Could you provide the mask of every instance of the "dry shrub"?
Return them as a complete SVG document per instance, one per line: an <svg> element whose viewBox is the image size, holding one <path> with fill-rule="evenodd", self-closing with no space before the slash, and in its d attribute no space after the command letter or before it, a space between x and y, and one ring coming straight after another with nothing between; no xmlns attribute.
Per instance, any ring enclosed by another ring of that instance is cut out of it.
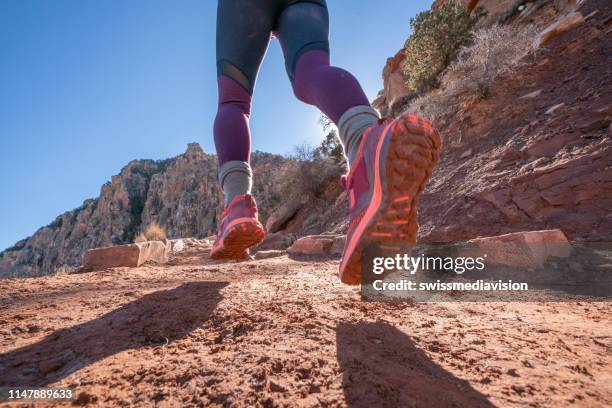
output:
<svg viewBox="0 0 612 408"><path fill-rule="evenodd" d="M290 198L303 198L304 196L311 195L315 197L320 195L331 180L335 178L339 178L342 173L341 168L328 157L321 157L315 148L307 145L303 145L295 148L294 161L288 162L284 170L283 175L285 182L282 184L284 196Z"/></svg>
<svg viewBox="0 0 612 408"><path fill-rule="evenodd" d="M432 91L434 92L427 93L413 100L407 110L423 117L431 122L435 122L443 115L447 113L456 111L456 99L452 98L440 91Z"/></svg>
<svg viewBox="0 0 612 408"><path fill-rule="evenodd" d="M530 26L523 29L519 29L509 26L496 26L485 29L479 30L474 33L474 41L472 45L463 49L454 63L449 67L442 80L447 90L456 95L466 93L475 94L484 97L488 96L490 86L497 77L515 68L523 57L534 51L533 40L536 32L534 27Z"/></svg>
<svg viewBox="0 0 612 408"><path fill-rule="evenodd" d="M161 226L156 222L152 222L142 231L136 236L134 242L159 241L166 239L167 236L165 228Z"/></svg>
<svg viewBox="0 0 612 408"><path fill-rule="evenodd" d="M67 265L62 265L56 268L54 274L57 275L64 275L71 274L75 269L74 267Z"/></svg>
<svg viewBox="0 0 612 408"><path fill-rule="evenodd" d="M453 114L457 112L462 101L471 97L485 98L489 96L489 89L496 78L503 74L511 71L517 67L525 56L534 52L532 40L537 30L532 26L521 28L506 26L493 26L489 28L479 30L474 33L472 44L461 49L456 61L449 66L442 76L440 89L423 95L412 102L408 110L422 115L431 120L435 120L446 114Z"/></svg>
<svg viewBox="0 0 612 408"><path fill-rule="evenodd" d="M292 153L277 165L274 171L270 171L258 177L264 178L268 187L265 193L261 189L259 194L264 194L266 202L260 203L260 214L264 220L271 214L285 204L307 204L310 210L310 218L315 218L323 213L320 209L334 203L329 201L336 198L335 193L340 187L340 176L348 171L342 147L333 122L323 115L319 121L326 135L318 145L303 144L295 147ZM309 224L305 220L303 225Z"/></svg>

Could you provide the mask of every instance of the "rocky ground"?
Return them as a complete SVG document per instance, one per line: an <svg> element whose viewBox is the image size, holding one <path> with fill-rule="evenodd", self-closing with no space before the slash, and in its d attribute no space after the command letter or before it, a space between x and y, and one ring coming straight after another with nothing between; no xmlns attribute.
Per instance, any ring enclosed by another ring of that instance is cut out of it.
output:
<svg viewBox="0 0 612 408"><path fill-rule="evenodd" d="M92 406L373 406L406 407L577 406L604 407L612 405L612 303L362 303L358 288L342 285L336 276L337 260L298 261L283 257L222 264L208 259L208 246L194 241L164 265L147 265L137 268L118 268L83 274L0 281L0 385L71 386L78 388L78 404Z"/></svg>

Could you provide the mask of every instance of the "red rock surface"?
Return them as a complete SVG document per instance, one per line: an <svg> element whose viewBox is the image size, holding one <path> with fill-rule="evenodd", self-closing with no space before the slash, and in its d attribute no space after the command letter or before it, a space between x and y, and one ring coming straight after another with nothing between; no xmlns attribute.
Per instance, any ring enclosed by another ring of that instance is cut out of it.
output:
<svg viewBox="0 0 612 408"><path fill-rule="evenodd" d="M462 108L458 114L443 118L435 123L445 140L440 164L421 203L421 241L457 241L518 231L560 228L571 240L612 241L612 209L610 121L612 110L609 56L612 52L609 41L611 4L603 0L588 0L581 3L576 10L586 17L583 24L559 35L526 59L523 67L496 80L486 100L457 100ZM85 251L90 248L129 242L142 222L158 221L166 227L170 237L202 236L214 233L220 209L215 159L192 143L184 155L160 163L147 160L130 162L112 182L103 186L99 199L86 201L82 208L63 214L53 223L0 254L0 277L31 276L72 269L79 264ZM284 213L280 209L279 196L273 188L287 159L257 151L252 157L255 176L254 193L258 200L262 222L272 219L270 224L278 233L270 234L259 249L286 249L297 237L328 232L342 235L347 229L347 199L337 182L332 182L316 197L308 196L304 205ZM522 24L532 20L543 28L561 15L554 10L572 10L573 1L538 2L530 2L517 18L508 20L512 24ZM385 72L395 73L401 58L399 54L390 60ZM387 75L385 93L393 99L398 95ZM507 7L504 2L497 2L497 8ZM494 4L483 0L480 5Z"/></svg>
<svg viewBox="0 0 612 408"><path fill-rule="evenodd" d="M470 249L462 252L461 256L471 256L476 257L486 253L486 263L536 269L542 267L547 260L552 257L568 257L572 251L572 247L563 232L558 230L553 230L518 232L498 236L472 239L466 243Z"/></svg>
<svg viewBox="0 0 612 408"><path fill-rule="evenodd" d="M288 248L288 253L294 255L321 256L328 254L332 247L335 237L331 236L307 236L299 239L294 242L291 247Z"/></svg>
<svg viewBox="0 0 612 408"><path fill-rule="evenodd" d="M374 106L379 109L387 109L395 104L400 98L408 93L408 89L405 82L406 80L404 75L401 70L401 65L406 56L402 48L394 57L388 58L384 67L382 75L384 87L378 97L373 103Z"/></svg>
<svg viewBox="0 0 612 408"><path fill-rule="evenodd" d="M581 13L577 12L573 12L560 18L548 27L536 38L535 42L537 46L544 46L563 33L577 27L583 23L584 23L584 18Z"/></svg>
<svg viewBox="0 0 612 408"><path fill-rule="evenodd" d="M518 231L559 228L570 240L612 241L612 143L610 129L612 113L612 85L608 55L612 55L612 43L608 40L609 24L604 16L612 12L610 2L592 0L584 3L579 11L586 15L596 10L602 11L578 27L557 37L514 73L498 78L491 88L489 98L471 103L465 102L463 110L457 115L443 118L435 123L444 139L440 163L421 202L421 239L432 242L457 241ZM546 112L559 105L553 112Z"/></svg>

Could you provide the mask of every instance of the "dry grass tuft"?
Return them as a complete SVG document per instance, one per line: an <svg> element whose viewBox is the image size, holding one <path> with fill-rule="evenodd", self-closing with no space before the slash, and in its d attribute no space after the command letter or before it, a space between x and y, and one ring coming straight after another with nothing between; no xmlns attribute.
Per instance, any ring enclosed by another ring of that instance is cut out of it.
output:
<svg viewBox="0 0 612 408"><path fill-rule="evenodd" d="M167 236L165 228L161 226L158 223L154 222L147 226L144 230L137 235L134 240L135 243L141 242L152 241L160 241L166 239Z"/></svg>

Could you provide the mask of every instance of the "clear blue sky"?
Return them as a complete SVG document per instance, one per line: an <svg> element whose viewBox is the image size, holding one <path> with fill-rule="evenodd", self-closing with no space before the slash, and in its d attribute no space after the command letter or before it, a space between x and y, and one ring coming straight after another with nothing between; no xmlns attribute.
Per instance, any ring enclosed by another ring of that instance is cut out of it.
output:
<svg viewBox="0 0 612 408"><path fill-rule="evenodd" d="M98 196L101 185L131 160L140 158L163 159L183 153L188 142L198 141L207 153L214 153L211 129L216 108L215 33L216 0L3 0L0 9L0 250L28 236L63 212L79 206L84 199ZM409 34L409 18L431 6L431 0L327 0L330 8L332 63L349 70L360 80L368 96L373 99L382 86L381 71L386 59L400 48ZM295 145L306 142L315 143L324 136L317 122L319 115L317 109L302 104L294 98L285 72L279 45L275 39L269 49L256 86L251 123L254 149L277 153L289 153Z"/></svg>

